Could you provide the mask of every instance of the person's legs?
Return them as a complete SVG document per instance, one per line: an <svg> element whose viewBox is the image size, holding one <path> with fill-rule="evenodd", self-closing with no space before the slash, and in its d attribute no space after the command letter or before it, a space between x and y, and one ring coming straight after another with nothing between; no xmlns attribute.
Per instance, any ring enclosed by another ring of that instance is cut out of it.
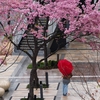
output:
<svg viewBox="0 0 100 100"><path fill-rule="evenodd" d="M63 95L66 96L68 92L68 85L67 84L63 84Z"/></svg>

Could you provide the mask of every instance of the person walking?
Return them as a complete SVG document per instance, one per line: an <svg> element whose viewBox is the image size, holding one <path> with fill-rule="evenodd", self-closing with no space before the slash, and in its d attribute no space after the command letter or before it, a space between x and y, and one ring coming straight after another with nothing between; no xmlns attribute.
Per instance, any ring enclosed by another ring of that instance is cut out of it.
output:
<svg viewBox="0 0 100 100"><path fill-rule="evenodd" d="M67 96L68 92L68 84L70 83L70 79L72 76L72 72L74 67L71 62L65 59L60 59L58 62L57 67L58 65L59 71L62 73L63 77L62 75L63 79L62 81L63 85L63 95L66 96Z"/></svg>
<svg viewBox="0 0 100 100"><path fill-rule="evenodd" d="M62 78L63 76L63 96L67 96L68 92L68 84L70 83L70 79L72 76L72 72L71 74L64 76L63 74Z"/></svg>

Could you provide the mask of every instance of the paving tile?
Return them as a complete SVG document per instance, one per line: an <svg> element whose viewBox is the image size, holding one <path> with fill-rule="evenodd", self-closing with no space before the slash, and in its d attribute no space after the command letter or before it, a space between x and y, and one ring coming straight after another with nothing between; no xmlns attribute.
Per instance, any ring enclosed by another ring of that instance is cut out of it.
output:
<svg viewBox="0 0 100 100"><path fill-rule="evenodd" d="M6 73L7 73L7 71L9 71L9 70L15 70L16 67L17 67L18 64L14 64L14 65L8 64L7 66L3 66L0 68L0 70L6 70ZM6 69L7 69L7 70Z"/></svg>
<svg viewBox="0 0 100 100"><path fill-rule="evenodd" d="M37 72L38 76L40 76L45 77L45 73L48 72L48 76L52 77L51 76L57 77L58 75L58 77L61 76L61 72L60 74L59 69L55 69L47 70L39 70L38 68Z"/></svg>
<svg viewBox="0 0 100 100"><path fill-rule="evenodd" d="M83 100L79 97L73 96L63 96L62 95L61 100Z"/></svg>
<svg viewBox="0 0 100 100"><path fill-rule="evenodd" d="M9 79L14 71L18 65L18 64L22 59L24 56L20 56L17 60L12 66L12 64L16 59L18 56L10 55L6 58L7 64L8 65L1 65L0 68L0 73L1 71L0 75L0 79L4 78L5 79ZM0 57L4 57L5 56L0 56ZM2 72L3 71L5 72Z"/></svg>
<svg viewBox="0 0 100 100"><path fill-rule="evenodd" d="M18 97L23 96L21 97L27 96L29 91L14 91L12 95L14 97ZM54 91L51 93L45 92L47 93L44 92L43 94L44 98L52 96L54 97L55 95L56 97L57 91ZM36 97L40 97L40 92L38 92L34 91L34 94L38 96Z"/></svg>
<svg viewBox="0 0 100 100"><path fill-rule="evenodd" d="M50 83L49 88L44 89L46 88L44 88L43 91L43 96L45 99L46 100L54 100L54 96L58 95L57 94L58 89L57 91L57 89L58 83ZM29 91L30 90L26 89L26 87L28 83L20 83L17 89L16 88L16 92L15 90L12 95L12 99L10 100L15 100L13 99L17 100L21 98L22 97L28 96L27 95ZM34 94L38 96L37 97L41 98L40 97L40 89L36 89L38 90L34 89ZM16 97L17 97L17 98L16 99ZM18 97L19 97L19 98L18 99Z"/></svg>
<svg viewBox="0 0 100 100"><path fill-rule="evenodd" d="M20 89L26 89L26 85L27 87L28 83L20 83L17 89L19 90ZM50 83L49 85L49 89L55 89L56 91L58 84L59 83ZM46 88L45 90L47 90Z"/></svg>
<svg viewBox="0 0 100 100"><path fill-rule="evenodd" d="M92 48L88 45L81 42L71 42L68 49L90 49Z"/></svg>
<svg viewBox="0 0 100 100"><path fill-rule="evenodd" d="M37 62L43 58L42 56L38 56L37 58Z"/></svg>
<svg viewBox="0 0 100 100"><path fill-rule="evenodd" d="M10 100L19 100L24 97L12 97L12 99ZM52 98L44 98L44 100L54 100L54 98L50 97Z"/></svg>
<svg viewBox="0 0 100 100"><path fill-rule="evenodd" d="M99 85L95 82L86 82L88 83L82 82L84 83L80 82L71 82L68 87L68 96L63 96L61 93L62 97L61 95L61 100L91 100L91 98L88 93L89 93L96 99L94 100L99 100L100 96L99 93L100 95L100 87L97 86ZM60 88L62 89L62 87ZM61 91L62 94L62 90ZM83 98L85 99L82 99Z"/></svg>
<svg viewBox="0 0 100 100"><path fill-rule="evenodd" d="M46 95L56 95L57 94L57 90L50 90L52 89L48 90L44 90L43 88L43 94ZM13 96L15 95L16 97L16 94L19 94L20 97L22 93L22 96L24 92L27 93L30 91L26 89L22 89L24 90L18 90L14 91ZM34 94L40 95L40 90L34 90Z"/></svg>

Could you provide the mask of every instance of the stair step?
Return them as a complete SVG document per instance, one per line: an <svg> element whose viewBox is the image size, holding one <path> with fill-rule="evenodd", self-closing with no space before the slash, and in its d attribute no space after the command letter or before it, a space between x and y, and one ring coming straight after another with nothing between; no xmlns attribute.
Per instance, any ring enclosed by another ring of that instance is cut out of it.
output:
<svg viewBox="0 0 100 100"><path fill-rule="evenodd" d="M30 38L28 39L33 39L33 35L26 35L28 36L23 39L27 39Z"/></svg>
<svg viewBox="0 0 100 100"><path fill-rule="evenodd" d="M25 46L24 45L28 46L29 45L34 46L34 43L30 42L29 43L25 42L23 42L19 45L21 46L21 45Z"/></svg>
<svg viewBox="0 0 100 100"><path fill-rule="evenodd" d="M26 46L27 47L22 47L24 46L20 47L21 48L19 49L30 50L30 48ZM42 47L40 50L44 50ZM30 47L33 49L34 49L34 47Z"/></svg>
<svg viewBox="0 0 100 100"><path fill-rule="evenodd" d="M22 42L23 42L26 41L24 42L30 41L28 42L33 41L34 43L34 40L30 38L26 39L22 39L21 43ZM44 41L42 40L38 40L38 44L40 41L40 43Z"/></svg>
<svg viewBox="0 0 100 100"><path fill-rule="evenodd" d="M41 24L39 21L37 22L41 25L42 22L43 27L44 26L46 25L46 19L42 18L40 18L40 22L41 20Z"/></svg>
<svg viewBox="0 0 100 100"><path fill-rule="evenodd" d="M33 41L35 40L31 39L26 40L28 39L24 39L20 42L25 42L23 41L28 42L35 42Z"/></svg>
<svg viewBox="0 0 100 100"><path fill-rule="evenodd" d="M21 46L19 47L27 47L31 46L34 47L34 43L23 43L19 45ZM38 47L40 45L39 43Z"/></svg>
<svg viewBox="0 0 100 100"><path fill-rule="evenodd" d="M26 41L28 40L22 40L21 43L23 42L24 44L25 42L28 43L26 42L31 43L35 43L33 42L35 41L31 40ZM37 43L41 43L40 44L44 42L40 41Z"/></svg>

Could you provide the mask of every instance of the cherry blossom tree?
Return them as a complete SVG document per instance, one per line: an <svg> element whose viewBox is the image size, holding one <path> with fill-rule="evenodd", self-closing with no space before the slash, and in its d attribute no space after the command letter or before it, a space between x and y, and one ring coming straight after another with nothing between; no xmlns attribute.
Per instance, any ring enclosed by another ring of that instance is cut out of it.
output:
<svg viewBox="0 0 100 100"><path fill-rule="evenodd" d="M60 33L58 38L66 38L70 37L70 40L67 42L71 42L75 40L89 44L93 49L100 49L100 44L98 43L98 39L100 35L100 17L99 19L100 13L99 9L100 1L99 1L95 4L91 4L91 0L87 0L85 1L85 5L81 5L81 9L78 5L82 3L78 1L80 0L3 0L5 1L0 0L0 36L4 36L5 37L16 47L18 47L19 46L15 43L14 38L19 35L25 37L27 37L28 32L29 33L33 34L34 40L34 51L29 45L30 50L32 51L32 55L20 48L19 49L24 52L29 56L32 61L33 68L32 69L30 75L30 88L29 92L30 96L29 95L29 100L32 100L33 96L33 91L32 86L34 78L35 80L36 85L38 80L36 71L37 69L37 65L36 61L39 50L43 47L47 50L46 45L58 35L58 32L59 28L62 33L61 35ZM46 24L47 25L43 26L40 19L42 18L46 19ZM53 32L49 30L50 26L53 26L51 25L56 25L56 27ZM25 31L25 34L18 34L18 33L20 30ZM45 53L45 57L44 59L48 58L51 54L47 55L46 50ZM38 40L41 40L42 44L38 46ZM48 32L48 36L47 34Z"/></svg>

